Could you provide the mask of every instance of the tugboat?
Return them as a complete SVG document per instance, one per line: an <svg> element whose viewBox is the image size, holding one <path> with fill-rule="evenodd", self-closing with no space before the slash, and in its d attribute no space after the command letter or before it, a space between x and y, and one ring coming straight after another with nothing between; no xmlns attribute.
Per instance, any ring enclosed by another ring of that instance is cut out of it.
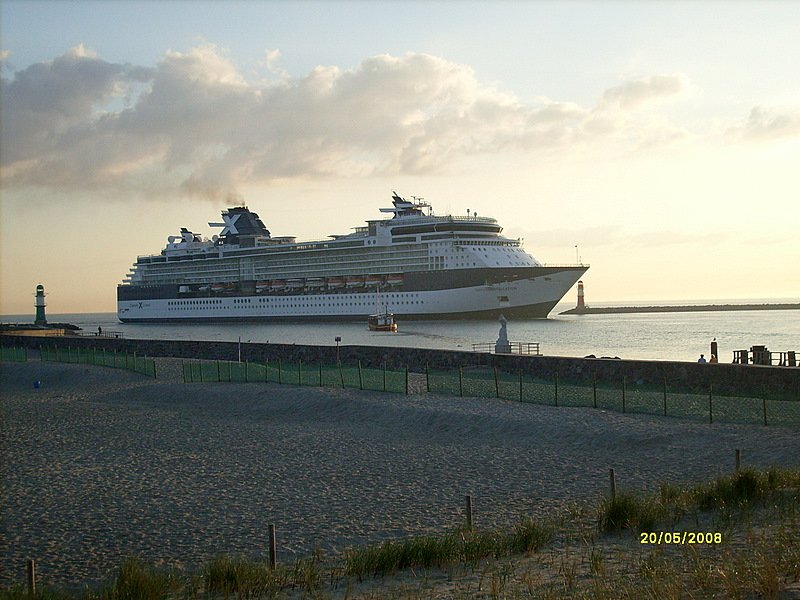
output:
<svg viewBox="0 0 800 600"><path fill-rule="evenodd" d="M396 332L398 328L397 323L395 322L393 313L386 311L386 312L369 315L368 320L368 326L370 331L379 331Z"/></svg>

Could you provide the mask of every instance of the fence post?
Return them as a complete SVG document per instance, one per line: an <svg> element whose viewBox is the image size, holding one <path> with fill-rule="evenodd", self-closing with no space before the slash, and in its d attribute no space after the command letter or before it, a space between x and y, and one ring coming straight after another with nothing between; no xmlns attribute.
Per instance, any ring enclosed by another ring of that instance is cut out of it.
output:
<svg viewBox="0 0 800 600"><path fill-rule="evenodd" d="M465 499L466 501L466 515L467 527L470 531L473 530L473 512L472 499L471 495L466 495Z"/></svg>
<svg viewBox="0 0 800 600"><path fill-rule="evenodd" d="M623 376L622 387L622 412L625 413L626 411L626 378L627 377Z"/></svg>
<svg viewBox="0 0 800 600"><path fill-rule="evenodd" d="M386 361L384 361L383 366L383 391L386 392L387 384L387 368Z"/></svg>
<svg viewBox="0 0 800 600"><path fill-rule="evenodd" d="M463 398L463 366L459 365L459 396Z"/></svg>
<svg viewBox="0 0 800 600"><path fill-rule="evenodd" d="M766 398L762 398L763 412L763 420L765 427L767 424L767 413L766 402Z"/></svg>
<svg viewBox="0 0 800 600"><path fill-rule="evenodd" d="M616 495L616 480L614 467L609 469L610 486L611 498L612 502L615 501Z"/></svg>
<svg viewBox="0 0 800 600"><path fill-rule="evenodd" d="M275 525L270 523L269 528L269 554L270 566L272 570L275 570L277 565L277 553L276 534Z"/></svg>
<svg viewBox="0 0 800 600"><path fill-rule="evenodd" d="M359 389L363 391L363 387L362 368L361 361L359 358L358 362L358 366L359 384Z"/></svg>
<svg viewBox="0 0 800 600"><path fill-rule="evenodd" d="M302 386L302 360L300 357L298 360L298 386Z"/></svg>
<svg viewBox="0 0 800 600"><path fill-rule="evenodd" d="M519 401L522 402L523 400L523 382L522 369L519 369Z"/></svg>
<svg viewBox="0 0 800 600"><path fill-rule="evenodd" d="M278 383L282 385L282 367L281 360L279 357L278 362Z"/></svg>
<svg viewBox="0 0 800 600"><path fill-rule="evenodd" d="M265 371L265 377L264 382L267 383L269 382L268 374L269 364L269 359L266 359L264 363Z"/></svg>
<svg viewBox="0 0 800 600"><path fill-rule="evenodd" d="M497 368L493 367L494 378L496 391L496 397L498 398L500 397L499 390L499 384L498 379Z"/></svg>
<svg viewBox="0 0 800 600"><path fill-rule="evenodd" d="M405 394L408 395L409 393L409 372L408 365L406 365L405 370Z"/></svg>
<svg viewBox="0 0 800 600"><path fill-rule="evenodd" d="M663 400L664 412L664 416L667 416L667 379L668 378L664 377L663 382Z"/></svg>
<svg viewBox="0 0 800 600"><path fill-rule="evenodd" d="M554 405L558 407L558 385L559 377L558 379L558 374L556 371L554 379Z"/></svg>
<svg viewBox="0 0 800 600"><path fill-rule="evenodd" d="M187 383L186 378L186 373L184 360L182 358L181 363L183 379L183 383Z"/></svg>
<svg viewBox="0 0 800 600"><path fill-rule="evenodd" d="M597 381L596 370L593 374L593 406L596 410L597 406Z"/></svg>
<svg viewBox="0 0 800 600"><path fill-rule="evenodd" d="M430 387L429 368L429 364L427 361L425 366L426 382L426 390L429 394L430 392Z"/></svg>
<svg viewBox="0 0 800 600"><path fill-rule="evenodd" d="M737 473L740 469L740 449L736 448L738 449L735 449L735 470Z"/></svg>
<svg viewBox="0 0 800 600"><path fill-rule="evenodd" d="M27 559L27 578L28 592L29 596L34 597L36 594L36 584L35 563L35 559Z"/></svg>
<svg viewBox="0 0 800 600"><path fill-rule="evenodd" d="M712 424L713 422L713 417L712 398L712 394L713 384L709 384L709 400L708 398L709 406L709 423Z"/></svg>
<svg viewBox="0 0 800 600"><path fill-rule="evenodd" d="M343 369L341 361L338 361L338 364L340 376L340 380L342 388L345 388L345 384L343 374Z"/></svg>
<svg viewBox="0 0 800 600"><path fill-rule="evenodd" d="M320 360L319 367L319 386L322 387L323 385L323 373L322 364Z"/></svg>

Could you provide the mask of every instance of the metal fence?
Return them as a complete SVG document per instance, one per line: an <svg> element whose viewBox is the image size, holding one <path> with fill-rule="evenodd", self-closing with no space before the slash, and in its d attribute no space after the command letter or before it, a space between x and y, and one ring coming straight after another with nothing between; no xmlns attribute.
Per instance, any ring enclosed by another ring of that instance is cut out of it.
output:
<svg viewBox="0 0 800 600"><path fill-rule="evenodd" d="M253 362L209 361L182 361L183 379L185 383L208 382L269 382L302 386L333 387L400 393L408 394L408 370L403 371L389 370L385 365L381 368L363 368L360 363L356 366L326 365L319 363L289 362L277 360L264 363Z"/></svg>
<svg viewBox="0 0 800 600"><path fill-rule="evenodd" d="M156 378L156 368L155 361L151 358L138 356L134 353L121 353L114 351L110 352L103 349L85 348L76 348L42 347L40 350L41 360L46 361L96 365L129 370Z"/></svg>
<svg viewBox="0 0 800 600"><path fill-rule="evenodd" d="M23 347L0 347L0 360L14 362L27 362L27 349Z"/></svg>
<svg viewBox="0 0 800 600"><path fill-rule="evenodd" d="M487 368L460 368L456 370L426 370L426 388L433 393L458 396L489 397L556 406L579 406L630 413L640 413L701 420L712 423L716 421L800 426L800 400L786 400L749 396L736 396L715 392L712 386L702 391L681 389L665 380L661 386L637 384L623 377L619 381L599 380L595 377L581 381L563 381L556 375L551 379L536 378L519 372L515 374Z"/></svg>
<svg viewBox="0 0 800 600"><path fill-rule="evenodd" d="M711 386L706 390L688 390L665 380L661 386L647 385L629 381L624 376L618 381L597 379L596 375L581 381L565 381L556 375L549 379L483 367L462 367L455 369L433 369L426 367L424 375L413 375L422 387L419 391L458 397L496 398L551 406L584 407L627 413L650 414L709 422L760 423L771 425L800 426L800 400L771 399L767 397L737 396L716 392ZM250 362L190 360L182 362L183 382L266 382L304 386L333 387L402 393L409 394L409 369L367 368L357 365L325 365L320 363L290 362L277 360L264 363Z"/></svg>

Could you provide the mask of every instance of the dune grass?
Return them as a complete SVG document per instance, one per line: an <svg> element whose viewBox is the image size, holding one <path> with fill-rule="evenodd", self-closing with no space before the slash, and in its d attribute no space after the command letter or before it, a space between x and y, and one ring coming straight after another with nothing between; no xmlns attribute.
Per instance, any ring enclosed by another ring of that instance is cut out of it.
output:
<svg viewBox="0 0 800 600"><path fill-rule="evenodd" d="M349 597L350 581L369 586L372 577L413 570L465 568L465 574L481 571L479 583L454 584L453 598L596 598L779 597L787 585L800 581L800 469L763 471L744 469L696 486L663 485L657 494L649 495L624 491L593 506L582 507L543 524L527 517L510 528L482 531L463 528L440 534L424 535L346 550L342 555L324 558L318 550L312 556L272 570L266 562L219 555L197 572L151 566L137 559L125 559L112 582L77 592L37 586L36 599L125 600L175 598L281 598L293 591L298 597L327 598ZM682 527L702 519L714 529L724 528L724 540L739 536L736 544L674 545L639 547L635 533ZM397 594L382 589L362 597L436 597L433 591L423 587ZM21 583L0 592L1 600L19 600L31 598ZM626 560L606 548L608 542L622 546ZM583 531L576 551L570 550L576 531ZM590 515L593 533L586 534L586 516ZM521 570L519 563L533 561L534 566Z"/></svg>

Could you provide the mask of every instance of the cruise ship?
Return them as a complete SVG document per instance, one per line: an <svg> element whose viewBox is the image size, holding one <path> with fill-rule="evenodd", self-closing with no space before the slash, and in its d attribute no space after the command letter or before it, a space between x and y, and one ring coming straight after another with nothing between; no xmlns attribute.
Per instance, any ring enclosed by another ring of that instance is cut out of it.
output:
<svg viewBox="0 0 800 600"><path fill-rule="evenodd" d="M523 249L521 240L505 237L497 220L467 211L467 216L437 215L422 198L405 199L394 193L391 208L381 208L384 218L372 220L348 233L317 241L301 241L289 236L272 236L258 215L242 205L222 211L223 223L208 223L222 229L209 240L183 227L179 235L169 236L167 246L157 255L139 256L117 291L118 319L124 322L162 322L240 320L363 319L379 310L410 319L496 318L500 315L513 318L544 318L586 271L589 265L548 265L540 263Z"/></svg>

